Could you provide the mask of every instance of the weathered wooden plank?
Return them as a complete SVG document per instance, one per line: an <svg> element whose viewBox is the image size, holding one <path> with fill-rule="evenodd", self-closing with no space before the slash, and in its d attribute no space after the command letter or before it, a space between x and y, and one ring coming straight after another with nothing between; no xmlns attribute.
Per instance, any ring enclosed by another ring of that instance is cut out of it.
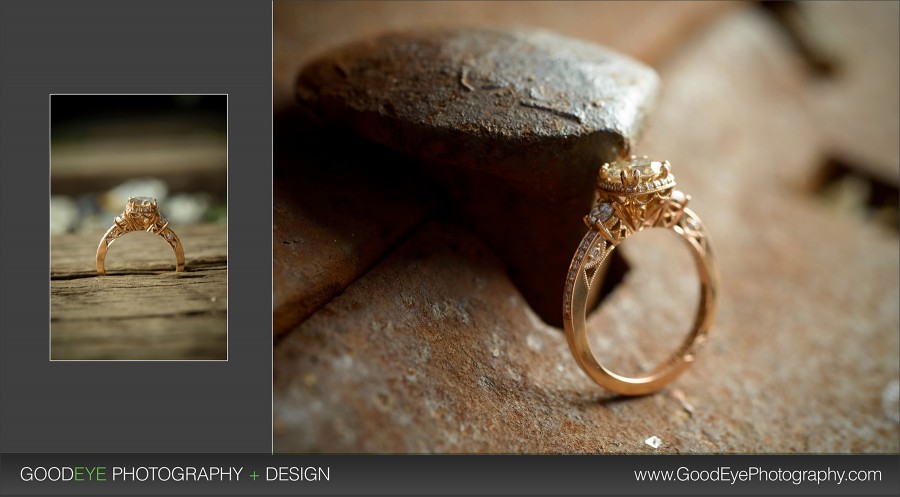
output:
<svg viewBox="0 0 900 497"><path fill-rule="evenodd" d="M134 232L114 242L110 247L106 260L107 273L143 271L159 271L174 270L175 258L169 245L156 235L142 232ZM96 234L79 233L53 236L51 240L51 279L60 279L76 277L87 277L96 275L95 262L97 248L106 228L98 228ZM186 266L188 270L204 268L224 267L227 259L227 228L219 225L202 225L183 228L176 226L172 227L178 235L184 247Z"/></svg>
<svg viewBox="0 0 900 497"><path fill-rule="evenodd" d="M52 359L91 360L201 360L205 359L216 360L227 359L226 312L220 311L198 316L151 316L135 318L92 320L69 320L52 323Z"/></svg>
<svg viewBox="0 0 900 497"><path fill-rule="evenodd" d="M99 277L94 269L94 256L100 235L74 234L54 236L51 243L51 358L57 359L227 359L227 235L225 225L185 227L177 230L185 246L186 272L174 272L174 258L168 245L156 236L143 233L132 233L113 243L107 263L107 276Z"/></svg>

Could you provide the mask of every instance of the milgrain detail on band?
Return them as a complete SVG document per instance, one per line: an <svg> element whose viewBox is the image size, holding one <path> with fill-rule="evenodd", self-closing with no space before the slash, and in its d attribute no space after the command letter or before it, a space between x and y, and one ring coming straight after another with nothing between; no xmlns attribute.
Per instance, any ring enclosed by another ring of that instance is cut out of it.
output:
<svg viewBox="0 0 900 497"><path fill-rule="evenodd" d="M697 244L702 251L705 252L709 250L708 243L708 236L702 223L696 215L689 211L685 211L685 215L681 217L680 221L678 224L682 231L682 235L690 241L692 241Z"/></svg>
<svg viewBox="0 0 900 497"><path fill-rule="evenodd" d="M564 293L564 317L568 319L571 317L572 296L576 278L581 270L581 264L585 255L591 248L594 243L598 238L596 231L589 231L583 238L581 243L570 265Z"/></svg>
<svg viewBox="0 0 900 497"><path fill-rule="evenodd" d="M584 220L589 229L578 248L571 263L564 288L563 313L567 339L574 357L583 370L596 382L607 389L626 395L639 395L654 392L672 380L693 361L696 349L705 339L715 316L718 282L718 269L706 230L697 216L687 206L691 198L675 188L675 181L668 162L656 162L632 156L630 160L605 164L600 171L594 205ZM587 302L590 290L596 285L600 267L618 245L634 234L648 228L670 229L683 238L691 248L698 271L701 290L700 300L692 330L675 353L669 359L652 371L640 377L630 378L615 374L601 365L590 349L586 326Z"/></svg>
<svg viewBox="0 0 900 497"><path fill-rule="evenodd" d="M599 240L596 245L593 245L587 255L583 265L583 272L586 286L589 291L599 271L600 266L614 246L603 240Z"/></svg>

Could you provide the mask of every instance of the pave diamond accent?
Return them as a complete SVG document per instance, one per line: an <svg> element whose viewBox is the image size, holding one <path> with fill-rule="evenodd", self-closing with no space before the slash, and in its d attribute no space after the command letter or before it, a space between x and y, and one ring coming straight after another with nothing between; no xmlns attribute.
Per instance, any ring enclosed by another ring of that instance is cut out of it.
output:
<svg viewBox="0 0 900 497"><path fill-rule="evenodd" d="M601 202L596 205L589 215L589 223L594 224L602 223L606 221L612 216L613 212L612 206L606 202Z"/></svg>

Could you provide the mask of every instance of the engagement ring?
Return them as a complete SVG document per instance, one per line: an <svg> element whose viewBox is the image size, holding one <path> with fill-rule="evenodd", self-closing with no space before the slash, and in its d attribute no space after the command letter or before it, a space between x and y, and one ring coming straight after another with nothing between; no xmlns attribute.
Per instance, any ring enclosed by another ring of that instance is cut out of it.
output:
<svg viewBox="0 0 900 497"><path fill-rule="evenodd" d="M177 235L168 227L169 221L162 217L159 213L156 199L148 197L130 197L126 205L125 211L115 218L113 226L105 233L98 246L96 257L96 269L99 275L105 275L104 262L109 246L120 237L132 231L145 231L159 235L171 246L174 251L176 259L176 272L184 271L185 262L183 248Z"/></svg>
<svg viewBox="0 0 900 497"><path fill-rule="evenodd" d="M566 281L563 303L564 325L569 346L578 364L596 382L605 388L623 395L641 395L657 391L671 381L693 362L697 348L706 338L713 321L717 305L718 269L708 234L698 216L686 206L691 198L675 188L675 180L668 163L633 156L628 160L604 164L600 170L594 206L584 220L589 228L572 260ZM600 286L600 282L595 280L603 263L617 246L635 233L648 228L669 229L680 235L690 248L699 275L700 299L692 329L679 348L669 359L652 371L639 377L626 377L610 371L599 362L590 347L585 322L590 291Z"/></svg>

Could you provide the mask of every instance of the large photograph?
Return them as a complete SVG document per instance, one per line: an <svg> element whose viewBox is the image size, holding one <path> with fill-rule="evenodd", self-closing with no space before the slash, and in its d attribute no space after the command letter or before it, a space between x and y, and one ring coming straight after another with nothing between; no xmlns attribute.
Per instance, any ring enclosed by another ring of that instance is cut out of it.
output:
<svg viewBox="0 0 900 497"><path fill-rule="evenodd" d="M900 10L897 3L549 2L275 2L274 7L273 446L275 453L580 453L603 454L806 453L900 453L900 145L899 140Z"/></svg>

